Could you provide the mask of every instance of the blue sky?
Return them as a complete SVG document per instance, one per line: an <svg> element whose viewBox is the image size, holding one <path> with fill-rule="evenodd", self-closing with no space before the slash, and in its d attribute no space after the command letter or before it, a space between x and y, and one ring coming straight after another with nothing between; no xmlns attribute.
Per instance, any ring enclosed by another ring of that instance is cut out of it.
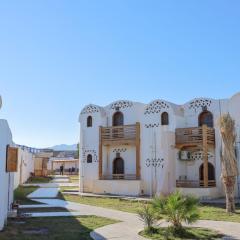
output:
<svg viewBox="0 0 240 240"><path fill-rule="evenodd" d="M91 103L106 105L112 101L120 99L128 99L147 103L156 98L161 98L180 104L198 96L204 96L216 98L227 98L240 90L240 1L206 0L199 1L185 0L166 1L140 0L108 0L75 1L51 0L31 1L24 0L20 1L1 1L0 6L0 94L3 99L3 107L0 111L0 118L7 119L12 130L15 142L32 146L44 147L62 143L71 144L77 142L79 133L78 116L81 109L84 105Z"/></svg>

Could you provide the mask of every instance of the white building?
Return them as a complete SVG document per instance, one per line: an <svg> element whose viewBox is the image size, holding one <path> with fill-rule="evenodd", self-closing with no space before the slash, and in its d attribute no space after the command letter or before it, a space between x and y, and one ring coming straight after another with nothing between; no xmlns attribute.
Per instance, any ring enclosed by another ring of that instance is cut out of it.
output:
<svg viewBox="0 0 240 240"><path fill-rule="evenodd" d="M14 177L14 173L7 172L6 169L6 158L7 146L13 144L11 131L6 120L2 119L0 119L0 187L1 191L0 200L0 231L2 230L7 219L8 213L11 209L11 205L13 201L13 197ZM0 96L0 109L2 105L2 101Z"/></svg>
<svg viewBox="0 0 240 240"><path fill-rule="evenodd" d="M220 154L222 143L218 124L218 120L222 114L229 112L236 122L239 140L240 112L240 92L229 99L218 100L207 98L200 98L194 99L182 105L178 105L162 100L156 100L146 104L128 101L116 101L105 107L89 104L81 112L79 119L81 125L80 136L80 188L82 192L134 195L143 195L166 194L178 189L186 193L193 193L202 198L223 196L223 189L220 178L221 173Z"/></svg>

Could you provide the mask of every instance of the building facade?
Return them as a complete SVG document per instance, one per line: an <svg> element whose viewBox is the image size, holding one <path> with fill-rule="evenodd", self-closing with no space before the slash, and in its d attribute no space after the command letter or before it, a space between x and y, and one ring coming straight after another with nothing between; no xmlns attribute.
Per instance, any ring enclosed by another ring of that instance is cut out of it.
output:
<svg viewBox="0 0 240 240"><path fill-rule="evenodd" d="M239 157L240 97L240 92L229 99L218 100L207 98L196 98L182 105L178 105L162 100L155 100L147 104L128 101L116 101L105 107L89 104L81 111L79 121L81 126L80 131L80 191L87 192L138 196L143 195L167 194L177 189L185 193L192 193L202 198L220 197L224 194L221 179L221 163L220 156L222 143L219 128L218 121L221 115L229 112L236 122L237 139L236 151ZM236 195L239 192L237 187Z"/></svg>

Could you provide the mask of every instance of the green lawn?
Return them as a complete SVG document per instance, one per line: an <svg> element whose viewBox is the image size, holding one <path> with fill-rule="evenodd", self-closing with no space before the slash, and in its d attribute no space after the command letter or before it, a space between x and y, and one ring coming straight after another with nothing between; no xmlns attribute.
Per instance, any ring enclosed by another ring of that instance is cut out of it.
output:
<svg viewBox="0 0 240 240"><path fill-rule="evenodd" d="M139 207L142 203L137 202L139 201L123 200L114 198L86 197L82 197L74 195L61 195L61 198L64 198L65 200L84 204L102 207L119 210L122 211L133 213L137 213L137 211ZM218 205L220 206L199 205L200 215L200 219L205 220L225 221L236 222L240 222L240 207L239 204L236 208L236 213L231 215L227 214L224 207L225 206Z"/></svg>
<svg viewBox="0 0 240 240"><path fill-rule="evenodd" d="M65 208L57 207L50 207L46 208L23 208L19 209L19 210L21 214L28 213L32 213L35 212L33 213L37 212L35 213L44 212L69 212L69 210ZM72 209L71 212L74 212Z"/></svg>
<svg viewBox="0 0 240 240"><path fill-rule="evenodd" d="M79 181L79 175L68 175L69 177L70 182L73 183L78 183Z"/></svg>
<svg viewBox="0 0 240 240"><path fill-rule="evenodd" d="M19 186L14 192L14 200L20 202L18 203L22 205L31 204L38 204L37 202L31 201L31 200L27 198L27 195L38 189L38 187L25 187Z"/></svg>
<svg viewBox="0 0 240 240"><path fill-rule="evenodd" d="M144 231L140 232L140 235L147 238L157 240L184 240L193 240L191 239L200 240L215 240L220 239L224 236L223 235L211 230L202 228L186 228L186 230L182 232L177 234L176 232L174 235L173 231L170 230L170 228L156 228L151 234L146 231Z"/></svg>
<svg viewBox="0 0 240 240"><path fill-rule="evenodd" d="M107 225L112 224L117 222L110 219L100 217L92 216L83 216L81 217L62 217L40 218L28 218L23 220L22 219L20 223L15 220L9 220L8 224L4 231L0 233L0 239L3 240L81 240L91 240L90 236L90 232L97 228Z"/></svg>
<svg viewBox="0 0 240 240"><path fill-rule="evenodd" d="M49 183L52 179L52 177L32 177L26 182L31 184L44 183Z"/></svg>

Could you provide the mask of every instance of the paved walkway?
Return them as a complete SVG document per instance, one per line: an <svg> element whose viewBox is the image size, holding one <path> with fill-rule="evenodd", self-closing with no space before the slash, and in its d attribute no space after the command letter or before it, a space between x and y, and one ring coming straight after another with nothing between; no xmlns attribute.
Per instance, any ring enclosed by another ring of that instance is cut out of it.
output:
<svg viewBox="0 0 240 240"><path fill-rule="evenodd" d="M59 188L40 188L36 190L27 196L27 197L31 199L34 198L53 198L57 197L59 190Z"/></svg>

